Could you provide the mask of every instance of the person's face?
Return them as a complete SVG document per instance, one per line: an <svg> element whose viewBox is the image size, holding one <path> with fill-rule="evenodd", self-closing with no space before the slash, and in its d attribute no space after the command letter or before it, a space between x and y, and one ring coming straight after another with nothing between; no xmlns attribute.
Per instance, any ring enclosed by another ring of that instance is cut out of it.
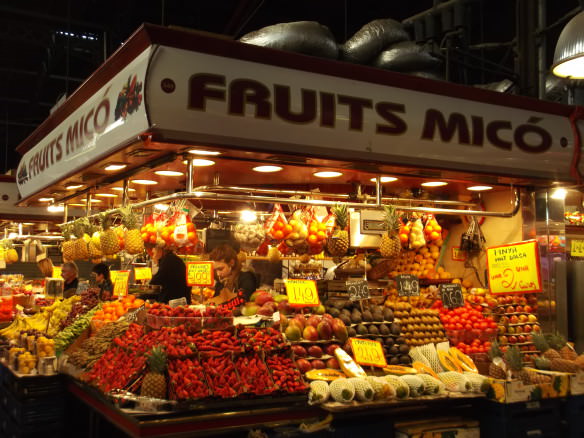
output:
<svg viewBox="0 0 584 438"><path fill-rule="evenodd" d="M62 277L67 283L75 279L76 275L75 271L69 267L65 265L62 269L61 275Z"/></svg>
<svg viewBox="0 0 584 438"><path fill-rule="evenodd" d="M227 278L231 273L234 262L232 260L229 264L224 261L215 261L214 264L215 270L217 274L217 276L221 279Z"/></svg>
<svg viewBox="0 0 584 438"><path fill-rule="evenodd" d="M91 273L93 279L94 279L97 284L101 284L104 280L105 278L103 274L98 274L94 272Z"/></svg>

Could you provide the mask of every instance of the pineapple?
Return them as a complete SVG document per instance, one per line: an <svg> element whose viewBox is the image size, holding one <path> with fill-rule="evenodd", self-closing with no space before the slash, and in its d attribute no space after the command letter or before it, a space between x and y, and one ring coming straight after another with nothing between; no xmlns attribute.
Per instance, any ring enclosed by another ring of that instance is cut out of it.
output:
<svg viewBox="0 0 584 438"><path fill-rule="evenodd" d="M398 233L400 226L398 217L395 211L395 207L390 205L384 205L384 210L385 214L384 219L384 223L386 231L382 236L380 244L380 252L382 257L387 258L392 258L398 256L402 248Z"/></svg>
<svg viewBox="0 0 584 438"><path fill-rule="evenodd" d="M494 378L503 380L506 379L506 372L504 367L505 365L502 359L502 354L498 342L493 342L489 351L489 355L491 362L489 368L489 375Z"/></svg>
<svg viewBox="0 0 584 438"><path fill-rule="evenodd" d="M89 254L89 258L95 263L99 263L103 255L100 248L99 235L99 231L97 231L95 226L90 225L87 232L91 233L91 237L89 240L88 246Z"/></svg>
<svg viewBox="0 0 584 438"><path fill-rule="evenodd" d="M149 370L144 377L141 388L141 395L143 396L161 399L166 399L167 391L167 384L164 372L165 373L167 365L167 356L164 350L160 347L154 347L148 355L147 358L147 362Z"/></svg>
<svg viewBox="0 0 584 438"><path fill-rule="evenodd" d="M75 259L80 260L85 260L89 258L88 242L87 240L89 236L86 233L86 223L87 219L80 219L75 222L73 230L74 234L77 238L73 242L74 251L74 255Z"/></svg>
<svg viewBox="0 0 584 438"><path fill-rule="evenodd" d="M569 373L574 373L578 372L580 368L578 364L572 360L563 359L559 352L556 350L551 348L543 334L533 334L533 340L535 345L538 350L542 352L543 357L550 360L550 370ZM552 337L552 341L558 342Z"/></svg>
<svg viewBox="0 0 584 438"><path fill-rule="evenodd" d="M110 255L117 254L120 250L118 238L115 231L111 228L111 214L103 213L101 217L102 225L103 230L100 235L100 244L101 250L104 255Z"/></svg>
<svg viewBox="0 0 584 438"><path fill-rule="evenodd" d="M521 380L523 384L528 385L532 383L530 377L529 373L523 368L522 357L519 348L515 346L510 346L505 353L505 359L511 371L512 377Z"/></svg>
<svg viewBox="0 0 584 438"><path fill-rule="evenodd" d="M331 209L336 221L335 228L331 237L327 242L327 249L331 256L336 257L340 257L346 254L349 248L349 236L347 231L348 213L346 204L338 203Z"/></svg>
<svg viewBox="0 0 584 438"><path fill-rule="evenodd" d="M62 232L64 240L62 246L62 251L63 259L65 262L74 260L74 253L73 242L71 239L71 225L62 225Z"/></svg>
<svg viewBox="0 0 584 438"><path fill-rule="evenodd" d="M562 359L573 361L577 359L578 355L571 346L569 346L566 340L562 335L558 334L550 334L549 337L548 342L551 347L558 351Z"/></svg>
<svg viewBox="0 0 584 438"><path fill-rule="evenodd" d="M143 252L144 246L139 227L137 217L128 206L127 208L122 209L122 221L126 229L124 240L125 244L125 249L128 254L137 254Z"/></svg>

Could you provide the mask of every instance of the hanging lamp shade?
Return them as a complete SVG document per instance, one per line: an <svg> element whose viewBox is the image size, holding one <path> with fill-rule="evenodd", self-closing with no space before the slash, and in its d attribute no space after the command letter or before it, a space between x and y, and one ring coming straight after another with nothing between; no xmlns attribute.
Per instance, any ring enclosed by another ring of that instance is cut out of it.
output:
<svg viewBox="0 0 584 438"><path fill-rule="evenodd" d="M580 79L584 78L584 12L580 12L568 22L560 34L555 50L552 71L554 75L561 77L576 79Z"/></svg>

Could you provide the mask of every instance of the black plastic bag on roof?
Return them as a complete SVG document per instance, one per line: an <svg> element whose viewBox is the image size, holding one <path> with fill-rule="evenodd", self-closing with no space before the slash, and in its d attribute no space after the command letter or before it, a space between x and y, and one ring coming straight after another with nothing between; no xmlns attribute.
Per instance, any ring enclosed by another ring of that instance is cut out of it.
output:
<svg viewBox="0 0 584 438"><path fill-rule="evenodd" d="M414 76L419 77L427 79L438 80L445 80L443 73L437 70L429 71L407 71L401 72L412 76Z"/></svg>
<svg viewBox="0 0 584 438"><path fill-rule="evenodd" d="M374 61L373 65L379 68L400 72L415 71L431 71L439 69L441 65L441 61L425 50L423 46L418 45L410 41L404 41L392 45L387 49L380 53L378 57Z"/></svg>
<svg viewBox="0 0 584 438"><path fill-rule="evenodd" d="M297 22L282 23L265 27L256 31L251 32L243 36L239 41L249 44L319 57L334 59L338 59L338 46L329 28L314 21L301 21Z"/></svg>
<svg viewBox="0 0 584 438"><path fill-rule="evenodd" d="M368 64L375 59L380 52L389 45L402 41L409 40L409 35L400 23L392 19L377 19L366 24L341 46L341 59L349 62L361 64Z"/></svg>

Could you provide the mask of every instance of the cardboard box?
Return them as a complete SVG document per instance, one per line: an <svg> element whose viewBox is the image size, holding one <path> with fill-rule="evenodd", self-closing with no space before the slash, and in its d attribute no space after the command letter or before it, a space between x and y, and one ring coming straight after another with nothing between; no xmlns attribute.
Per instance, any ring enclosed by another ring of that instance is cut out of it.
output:
<svg viewBox="0 0 584 438"><path fill-rule="evenodd" d="M396 423L395 438L430 438L445 437L468 438L480 438L480 429L478 421L461 419L439 418L438 419L417 421L412 423Z"/></svg>
<svg viewBox="0 0 584 438"><path fill-rule="evenodd" d="M570 386L570 395L584 395L584 372L579 372L575 374L569 374Z"/></svg>
<svg viewBox="0 0 584 438"><path fill-rule="evenodd" d="M545 383L525 385L519 380L505 380L489 378L491 387L487 394L488 398L500 403L512 403L541 400L541 399L566 397L570 391L570 375L565 373L537 370L531 370L551 377L551 383Z"/></svg>

